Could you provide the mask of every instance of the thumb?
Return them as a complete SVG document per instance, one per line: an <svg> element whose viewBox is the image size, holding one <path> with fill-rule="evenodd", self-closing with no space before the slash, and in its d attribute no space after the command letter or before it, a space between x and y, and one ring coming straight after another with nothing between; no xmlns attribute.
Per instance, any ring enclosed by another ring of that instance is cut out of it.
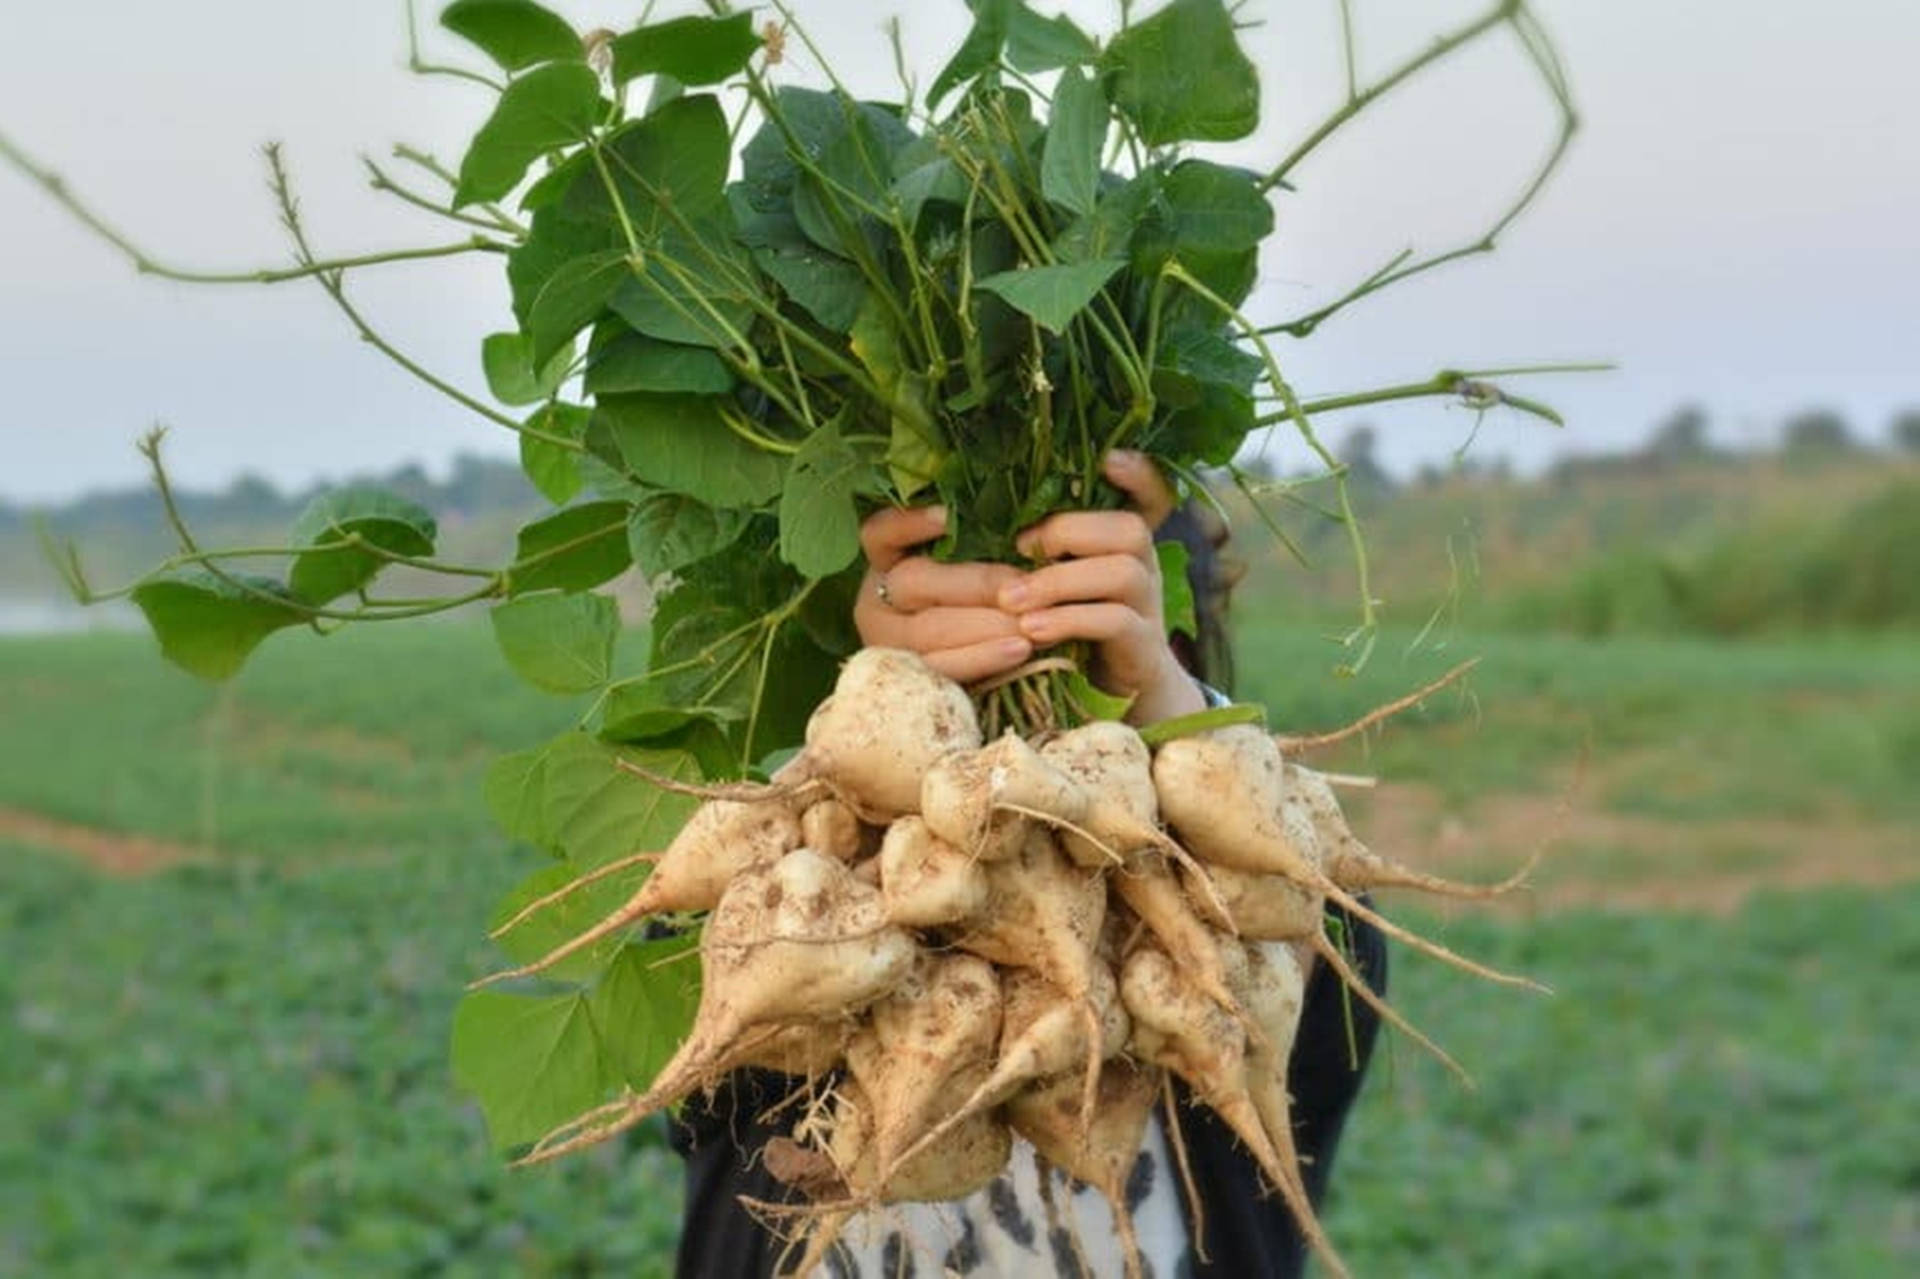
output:
<svg viewBox="0 0 1920 1279"><path fill-rule="evenodd" d="M1176 496L1171 486L1151 459L1144 454L1133 450L1116 450L1107 454L1103 464L1103 475L1130 498L1133 506L1151 528L1157 529L1172 512L1176 504Z"/></svg>

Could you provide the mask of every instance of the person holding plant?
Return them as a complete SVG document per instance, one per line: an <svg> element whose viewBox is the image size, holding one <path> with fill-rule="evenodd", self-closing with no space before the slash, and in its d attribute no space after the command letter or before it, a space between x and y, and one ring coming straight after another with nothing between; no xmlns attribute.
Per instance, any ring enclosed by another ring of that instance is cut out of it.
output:
<svg viewBox="0 0 1920 1279"><path fill-rule="evenodd" d="M867 570L853 617L864 644L914 650L939 672L967 685L1005 675L1054 645L1077 640L1092 645L1092 680L1106 691L1133 699L1127 718L1138 727L1225 702L1213 688L1231 682L1223 619L1227 584L1216 546L1145 455L1121 450L1105 459L1104 477L1129 500L1127 510L1059 512L1021 534L1020 551L1042 566L1028 572L1007 564L937 561L921 551L947 529L942 507L883 508L861 526ZM835 1275L959 1274L1117 1274L1119 1252L1104 1218L1055 1171L1053 1186L1041 1187L1031 1151L1017 1148L1006 1172L985 1191L951 1205L896 1205L878 1231L851 1231L829 1260ZM1155 1121L1127 1186L1144 1256L1155 1274L1287 1276L1302 1271L1308 1248L1289 1211L1263 1187L1256 1164L1210 1108L1182 1104L1177 1137L1188 1167L1175 1166L1163 1118ZM677 1270L682 1279L774 1274L786 1246L741 1201L780 1202L793 1196L759 1161L760 1150L792 1122L763 1117L789 1090L781 1076L741 1071L709 1099L689 1104L673 1125L673 1145L687 1160L687 1194ZM1346 1000L1335 974L1316 967L1310 979L1288 1077L1305 1183L1316 1206L1324 1197L1338 1140L1369 1061L1379 1022L1370 1008ZM1168 638L1156 539L1185 542L1201 636ZM1368 984L1385 994L1385 940L1371 925L1339 915L1338 923Z"/></svg>

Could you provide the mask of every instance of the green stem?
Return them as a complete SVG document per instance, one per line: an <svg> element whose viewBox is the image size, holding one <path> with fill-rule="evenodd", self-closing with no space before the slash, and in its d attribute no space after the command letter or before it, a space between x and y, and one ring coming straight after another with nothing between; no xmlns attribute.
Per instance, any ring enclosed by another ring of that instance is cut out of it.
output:
<svg viewBox="0 0 1920 1279"><path fill-rule="evenodd" d="M1522 0L1501 0L1490 11L1457 31L1438 40L1425 51L1402 64L1381 80L1356 93L1350 90L1347 102L1316 128L1261 180L1260 189L1264 192L1284 183L1287 176L1302 160L1374 101L1421 70L1496 27L1509 21L1522 4Z"/></svg>
<svg viewBox="0 0 1920 1279"><path fill-rule="evenodd" d="M1364 538L1352 505L1346 466L1320 441L1291 386L1285 378L1270 345L1251 321L1175 260L1162 269L1167 274L1196 293L1226 315L1258 351L1265 366L1269 383L1286 405L1286 414L1304 441L1333 475L1339 504L1339 519L1347 530L1361 597L1362 613L1360 625L1345 641L1349 648L1356 640L1361 643L1360 655L1342 669L1344 674L1355 674L1364 666L1378 631L1377 607L1371 586L1369 561Z"/></svg>
<svg viewBox="0 0 1920 1279"><path fill-rule="evenodd" d="M480 416L522 436L539 439L571 452L584 452L582 442L525 425L455 388L409 358L378 333L346 296L341 272L320 271L312 275L363 340L398 366L443 395ZM306 235L277 143L266 147L271 186L284 225L296 248L296 260L312 265L316 259Z"/></svg>
<svg viewBox="0 0 1920 1279"><path fill-rule="evenodd" d="M362 162L370 176L370 185L373 190L392 195L406 203L449 221L487 231L508 234L523 242L529 232L525 226L511 221L497 221L490 217L479 217L444 206L406 187L384 170L370 157L362 155Z"/></svg>
<svg viewBox="0 0 1920 1279"><path fill-rule="evenodd" d="M1410 278L1467 257L1492 252L1509 226L1530 206L1565 157L1579 124L1557 55L1547 36L1520 0L1504 0L1492 13L1461 33L1451 44L1443 40L1441 54L1501 22L1510 23L1554 101L1559 113L1559 130L1544 160L1514 202L1478 238L1447 251L1407 264L1413 251L1404 251L1360 284L1332 302L1295 319L1263 327L1261 333L1285 333L1298 339L1309 335L1324 321L1357 301ZM1361 96L1350 108L1363 106L1419 66L1411 64ZM1291 160L1275 173L1284 172Z"/></svg>
<svg viewBox="0 0 1920 1279"><path fill-rule="evenodd" d="M507 246L478 235L457 243L416 249L398 250L327 260L309 260L294 268L225 272L191 271L167 265L153 258L74 196L60 175L37 164L6 137L0 134L0 158L42 187L65 211L128 259L138 273L181 282L200 284L276 284L324 274L398 262L434 259L476 252L509 252Z"/></svg>

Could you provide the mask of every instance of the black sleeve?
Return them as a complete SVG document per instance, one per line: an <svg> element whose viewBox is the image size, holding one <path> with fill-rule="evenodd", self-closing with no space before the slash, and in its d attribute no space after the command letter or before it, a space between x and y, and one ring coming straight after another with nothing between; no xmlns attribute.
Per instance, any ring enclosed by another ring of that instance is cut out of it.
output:
<svg viewBox="0 0 1920 1279"><path fill-rule="evenodd" d="M1180 1132L1187 1148L1196 1193L1204 1206L1203 1237L1207 1259L1203 1265L1195 1254L1194 1276L1268 1276L1283 1279L1303 1273L1308 1246L1290 1212L1277 1196L1259 1194L1263 1179L1252 1157L1210 1108L1189 1104L1182 1088ZM1308 983L1288 1077L1297 1146L1310 1199L1317 1209L1323 1203L1340 1135L1361 1086L1378 1032L1379 1018L1367 1004L1348 997L1336 972L1318 963ZM1357 924L1336 909L1351 939L1355 966L1371 989L1385 997L1388 955L1383 935L1371 924ZM1183 1184L1182 1195L1189 1223L1195 1218ZM1349 1048L1348 1023L1352 1026L1352 1053Z"/></svg>
<svg viewBox="0 0 1920 1279"><path fill-rule="evenodd" d="M787 1095L796 1081L769 1071L738 1071L708 1096L692 1099L670 1123L670 1143L685 1161L685 1202L675 1272L678 1279L757 1279L772 1275L785 1247L741 1201L742 1197L777 1203L793 1202L795 1192L768 1173L757 1157L770 1138L789 1134L787 1123L769 1123L761 1117ZM788 1106L781 1114L791 1117L798 1108Z"/></svg>

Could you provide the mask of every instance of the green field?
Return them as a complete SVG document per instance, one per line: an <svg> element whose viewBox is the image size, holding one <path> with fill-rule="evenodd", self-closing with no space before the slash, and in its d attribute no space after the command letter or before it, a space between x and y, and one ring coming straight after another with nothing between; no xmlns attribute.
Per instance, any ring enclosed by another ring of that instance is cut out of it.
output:
<svg viewBox="0 0 1920 1279"><path fill-rule="evenodd" d="M216 692L162 666L145 637L110 635L0 641L0 1016L0 1274L661 1274L676 1227L677 1168L649 1136L537 1174L506 1174L447 1075L446 1030L462 984L494 963L482 933L491 903L540 860L494 831L477 797L486 761L563 728L580 707L527 692L502 668L482 630L452 626L276 641L231 689ZM1243 608L1245 689L1290 729L1331 728L1471 654L1485 658L1466 693L1450 691L1334 764L1405 786L1372 802L1383 822L1400 794L1473 831L1490 804L1572 802L1576 821L1541 881L1579 906L1420 918L1453 946L1538 976L1560 992L1549 1000L1484 986L1404 952L1396 954L1395 999L1476 1073L1479 1091L1465 1092L1403 1040L1389 1045L1344 1150L1329 1227L1361 1273L1373 1275L1898 1275L1920 1262L1920 1000L1920 787L1920 655L1911 643L1824 640L1722 647L1695 641L1453 637L1443 652L1390 636L1362 679L1333 681L1331 652L1311 637L1283 639L1279 606ZM1743 885L1737 909L1627 911L1623 889L1705 879ZM1689 854L1667 860L1605 842L1622 830L1659 833ZM100 875L89 862L120 847L166 868L135 876ZM1524 851L1491 827L1472 857L1491 866ZM1827 856L1862 887L1810 887Z"/></svg>

